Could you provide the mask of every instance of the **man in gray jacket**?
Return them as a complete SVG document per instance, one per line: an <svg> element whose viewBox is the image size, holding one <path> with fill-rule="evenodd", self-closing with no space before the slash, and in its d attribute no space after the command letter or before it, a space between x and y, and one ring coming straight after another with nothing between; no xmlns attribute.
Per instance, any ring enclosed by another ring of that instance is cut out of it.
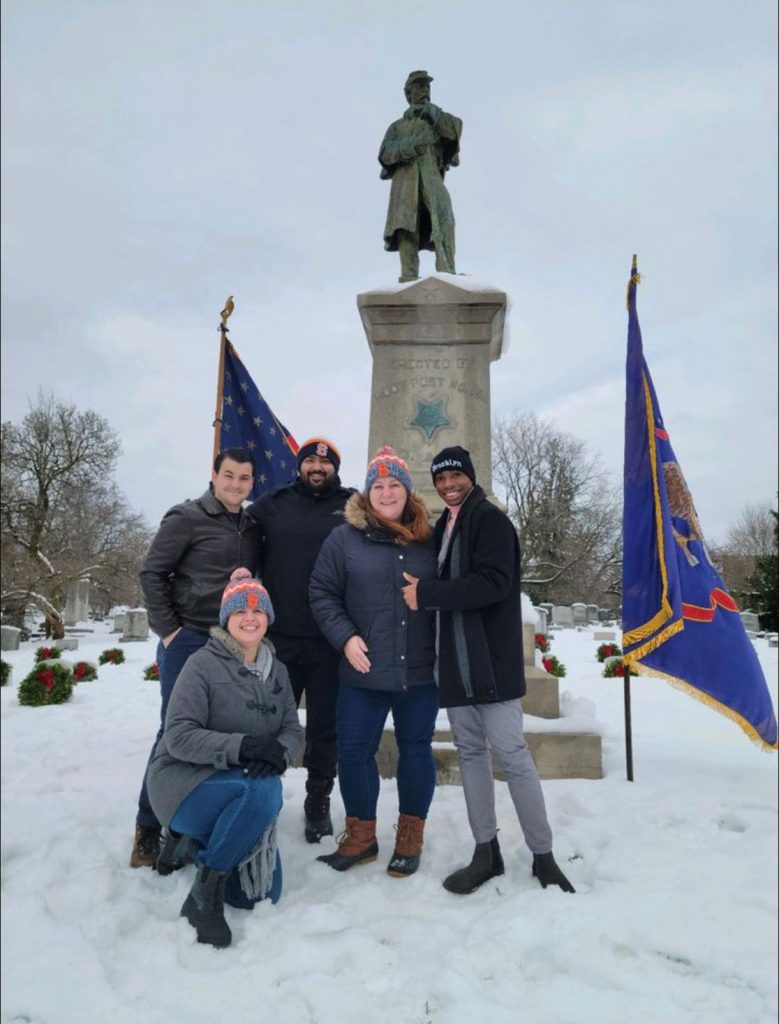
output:
<svg viewBox="0 0 779 1024"><path fill-rule="evenodd" d="M176 505L165 514L140 571L140 583L152 630L160 637L157 653L161 695L161 722L152 750L162 736L168 702L176 680L188 657L206 644L210 627L218 623L220 604L225 581L237 566L248 566L253 572L259 559L261 538L259 529L241 508L253 489L255 469L252 453L246 449L227 448L215 458L209 489L199 498ZM136 820L135 836L130 863L131 867L154 867L159 853L161 826L150 804L144 775Z"/></svg>

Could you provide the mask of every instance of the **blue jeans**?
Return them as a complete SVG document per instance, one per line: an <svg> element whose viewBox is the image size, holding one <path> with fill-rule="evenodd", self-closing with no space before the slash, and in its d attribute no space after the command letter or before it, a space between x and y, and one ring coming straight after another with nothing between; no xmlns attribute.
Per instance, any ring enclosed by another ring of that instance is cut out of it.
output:
<svg viewBox="0 0 779 1024"><path fill-rule="evenodd" d="M196 863L226 874L243 862L281 811L283 803L281 780L279 776L252 779L244 775L242 769L234 768L227 771L219 771L202 782L182 801L170 822L171 830L196 838L204 846L196 855ZM269 898L275 903L280 895L281 885L281 865L278 856Z"/></svg>
<svg viewBox="0 0 779 1024"><path fill-rule="evenodd" d="M438 689L434 683L409 687L406 691L373 690L349 684L342 684L339 691L337 714L339 761L339 785L347 816L370 821L375 820L379 791L379 774L375 759L388 713L392 710L398 753L397 783L400 813L425 819L432 801L436 780L436 770L432 750L432 743L438 706Z"/></svg>
<svg viewBox="0 0 779 1024"><path fill-rule="evenodd" d="M150 762L157 745L163 734L167 707L175 683L183 667L190 655L204 646L209 635L183 626L180 631L166 649L159 641L156 656L160 677L159 681L161 697L160 726L151 749L149 758ZM140 793L136 824L159 829L161 827L149 801L146 780L148 761Z"/></svg>

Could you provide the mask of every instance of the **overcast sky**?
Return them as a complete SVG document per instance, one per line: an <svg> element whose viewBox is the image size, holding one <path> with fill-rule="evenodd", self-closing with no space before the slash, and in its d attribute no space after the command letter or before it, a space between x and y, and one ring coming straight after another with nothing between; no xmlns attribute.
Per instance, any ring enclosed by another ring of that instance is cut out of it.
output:
<svg viewBox="0 0 779 1024"><path fill-rule="evenodd" d="M167 506L200 493L208 481L217 374L219 313L228 294L236 296L230 337L273 410L298 439L322 432L342 447L344 482L362 484L367 454L371 358L355 305L356 293L396 284L399 261L381 245L388 192L376 158L383 132L406 108L402 88L408 72L423 67L433 76L432 100L464 120L460 165L447 177L457 222L457 271L507 291L511 305L509 350L492 368L492 413L536 412L588 442L621 479L626 331L625 288L633 251L644 276L638 298L645 351L666 423L709 541L721 540L745 503L777 501L777 204L776 16L774 0L661 2L521 0L419 3L233 0L4 0L2 8L2 417L18 422L40 387L107 417L124 439L117 479L129 502L155 525ZM422 272L433 270L431 254L422 254Z"/></svg>

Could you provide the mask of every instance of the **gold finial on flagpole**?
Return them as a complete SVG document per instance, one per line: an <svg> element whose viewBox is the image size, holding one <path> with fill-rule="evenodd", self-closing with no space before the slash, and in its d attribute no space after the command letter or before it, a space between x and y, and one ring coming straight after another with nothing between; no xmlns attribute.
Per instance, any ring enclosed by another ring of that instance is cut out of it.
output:
<svg viewBox="0 0 779 1024"><path fill-rule="evenodd" d="M221 332L225 332L230 329L227 327L227 321L233 312L234 310L234 305L233 296L231 295L227 298L224 309L220 313L221 322L220 327Z"/></svg>
<svg viewBox="0 0 779 1024"><path fill-rule="evenodd" d="M629 309L630 299L630 291L631 285L638 285L641 281L641 276L638 272L637 267L637 256L635 253L632 258L631 275L627 286L626 297L626 305Z"/></svg>

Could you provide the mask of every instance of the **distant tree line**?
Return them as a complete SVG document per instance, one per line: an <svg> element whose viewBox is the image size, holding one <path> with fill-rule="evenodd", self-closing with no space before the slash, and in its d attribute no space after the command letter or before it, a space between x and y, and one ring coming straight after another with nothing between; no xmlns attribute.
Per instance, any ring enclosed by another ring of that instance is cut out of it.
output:
<svg viewBox="0 0 779 1024"><path fill-rule="evenodd" d="M598 455L590 451L584 442L532 414L517 414L494 420L492 436L493 481L496 496L504 502L518 533L522 554L523 588L535 603L571 604L575 600L615 609L621 604L622 545L622 487L611 479ZM778 617L777 570L778 557L777 513L767 504L746 505L729 531L725 543L711 549L712 557L727 587L742 608L758 612L762 628L776 630Z"/></svg>
<svg viewBox="0 0 779 1024"><path fill-rule="evenodd" d="M67 584L83 579L90 580L90 604L103 613L116 603L138 603L137 574L151 536L143 517L131 510L115 484L114 474L121 447L117 433L105 418L90 410L82 411L41 392L21 423L2 422L0 444L2 479L0 486L0 552L2 559L0 582L3 621L22 626L29 610L36 609L43 615L51 636L64 636L62 615Z"/></svg>

